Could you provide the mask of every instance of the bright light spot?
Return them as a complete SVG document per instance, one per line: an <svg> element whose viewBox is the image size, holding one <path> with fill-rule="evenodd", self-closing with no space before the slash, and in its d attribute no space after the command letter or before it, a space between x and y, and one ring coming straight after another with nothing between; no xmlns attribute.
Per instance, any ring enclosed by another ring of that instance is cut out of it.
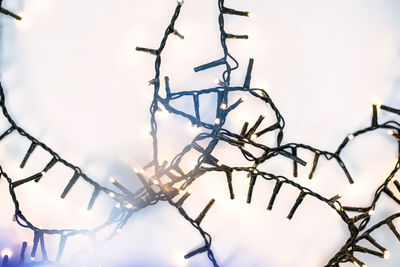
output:
<svg viewBox="0 0 400 267"><path fill-rule="evenodd" d="M250 17L254 17L254 13L248 12L247 11L247 16Z"/></svg>
<svg viewBox="0 0 400 267"><path fill-rule="evenodd" d="M115 193L111 192L109 192L109 196L112 198L116 197L115 196Z"/></svg>
<svg viewBox="0 0 400 267"><path fill-rule="evenodd" d="M218 125L220 124L220 118L216 118L215 120L215 124Z"/></svg>
<svg viewBox="0 0 400 267"><path fill-rule="evenodd" d="M130 203L129 203L125 205L126 208L131 209L133 208L133 205Z"/></svg>
<svg viewBox="0 0 400 267"><path fill-rule="evenodd" d="M224 110L227 108L227 105L224 103L223 102L220 106L221 109Z"/></svg>
<svg viewBox="0 0 400 267"><path fill-rule="evenodd" d="M119 234L123 233L122 232L122 229L120 228L119 228L115 231Z"/></svg>
<svg viewBox="0 0 400 267"><path fill-rule="evenodd" d="M350 140L354 139L354 135L353 134L349 134L351 135L348 135L347 139L348 137L348 140Z"/></svg>
<svg viewBox="0 0 400 267"><path fill-rule="evenodd" d="M378 110L381 108L381 101L377 99L375 99L372 101L373 105L376 105Z"/></svg>
<svg viewBox="0 0 400 267"><path fill-rule="evenodd" d="M386 132L390 135L394 135L395 132L393 130L389 130Z"/></svg>
<svg viewBox="0 0 400 267"><path fill-rule="evenodd" d="M116 179L112 177L110 177L109 180L111 183L115 183L116 181Z"/></svg>
<svg viewBox="0 0 400 267"><path fill-rule="evenodd" d="M384 259L389 259L390 257L390 252L387 250L384 251L384 257L383 255Z"/></svg>
<svg viewBox="0 0 400 267"><path fill-rule="evenodd" d="M218 85L220 84L220 80L218 78L214 78L216 79L213 79L213 82Z"/></svg>
<svg viewBox="0 0 400 267"><path fill-rule="evenodd" d="M371 216L376 212L372 209L368 211L368 215Z"/></svg>
<svg viewBox="0 0 400 267"><path fill-rule="evenodd" d="M339 203L337 202L335 202L334 205L335 209L339 211L341 210L341 207Z"/></svg>
<svg viewBox="0 0 400 267"><path fill-rule="evenodd" d="M188 260L184 258L184 254L179 252L175 252L173 257L174 259L174 263L175 261L176 266L186 266L188 264Z"/></svg>
<svg viewBox="0 0 400 267"><path fill-rule="evenodd" d="M118 201L115 205L115 207L119 209L121 206L121 205Z"/></svg>
<svg viewBox="0 0 400 267"><path fill-rule="evenodd" d="M152 181L154 185L158 185L159 183L160 182L156 179L153 179Z"/></svg>
<svg viewBox="0 0 400 267"><path fill-rule="evenodd" d="M286 217L285 220L285 222L290 222L290 219Z"/></svg>
<svg viewBox="0 0 400 267"><path fill-rule="evenodd" d="M198 128L195 124L194 126L191 122L188 122L186 126L188 132L192 134L198 134L202 130L201 126L199 127Z"/></svg>
<svg viewBox="0 0 400 267"><path fill-rule="evenodd" d="M7 248L6 248L2 250L1 255L3 258L7 255L10 259L13 253L11 249Z"/></svg>

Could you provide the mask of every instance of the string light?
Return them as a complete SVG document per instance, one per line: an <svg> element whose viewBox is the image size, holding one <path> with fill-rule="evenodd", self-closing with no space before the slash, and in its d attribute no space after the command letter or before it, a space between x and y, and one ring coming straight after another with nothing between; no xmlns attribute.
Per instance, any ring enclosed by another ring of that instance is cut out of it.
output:
<svg viewBox="0 0 400 267"><path fill-rule="evenodd" d="M352 185L354 181L340 155L350 140L369 132L385 128L399 145L400 139L397 135L400 130L400 123L391 120L380 124L378 120L378 109L400 115L400 110L376 103L372 105L372 121L370 126L359 130L345 137L335 152L323 151L305 144L283 143L285 122L275 104L264 89L252 88L251 77L254 60L249 59L243 86L231 86L231 74L239 65L229 52L226 39L247 39L248 35L239 35L226 32L224 26L224 15L251 17L252 13L225 7L224 0L218 0L220 40L223 53L220 58L193 68L194 73L219 66L226 66L221 79L216 79L216 87L192 91L176 92L171 90L168 77L165 77L165 97L160 96L160 68L162 52L170 35L184 39L175 26L184 1L178 0L173 16L165 32L159 48L155 49L151 48L136 47L136 51L144 52L156 57L155 64L156 74L148 83L154 90L154 97L150 108L151 122L150 135L153 140L153 159L143 168L135 167L134 171L142 186L134 193L110 176L109 182L120 191L115 192L99 184L95 180L88 177L80 168L65 160L45 144L32 136L17 124L9 114L5 102L4 90L0 83L0 104L3 114L10 124L8 129L0 135L0 141L14 132L27 139L31 143L19 167L23 168L32 155L36 147L40 147L53 157L42 170L20 180L13 179L0 167L0 174L9 184L11 196L15 205L15 220L33 232L33 243L31 253L31 261L36 261L36 253L39 248L42 263L49 262L45 244L47 235L59 235L60 241L55 263L59 263L68 239L76 235L83 235L95 241L97 232L106 227L115 226L115 232L105 239L109 239L116 233L121 235L123 227L135 212L164 200L177 209L180 215L197 230L205 243L184 255L184 260L205 252L213 266L219 266L211 248L211 236L200 225L216 201L212 198L195 219L187 214L184 208L186 201L191 195L191 184L205 173L214 171L225 172L229 191L230 198L234 199L232 176L233 171L245 172L250 179L246 203L251 203L257 179L264 179L276 182L266 210L271 211L275 200L282 186L290 186L297 190L299 194L285 220L290 221L305 198L313 198L331 207L349 228L349 239L329 261L326 266L336 267L345 262L350 262L365 267L367 266L353 255L356 251L387 259L391 254L370 235L385 224L400 242L400 235L393 222L400 214L396 213L371 226L370 218L374 213L376 204L383 193L400 206L400 201L389 188L392 183L400 193L400 185L394 176L400 168L399 159L390 174L378 188L369 207L342 206L339 201L340 195L329 198L307 188L286 177L262 171L259 165L270 159L279 156L293 161L293 176L297 177L299 164L305 166L306 162L298 156L298 150L302 149L312 152L314 156L308 178L312 179L321 159L335 160ZM22 214L14 189L33 181L38 182L57 164L61 164L72 170L73 174L60 197L64 199L79 178L94 188L87 209L91 210L99 194L104 193L115 202L107 222L91 231L85 231L69 229L49 230L35 226ZM198 133L191 143L180 152L169 165L166 161L160 163L158 156L157 122L156 115L157 111L178 115L188 120L188 125ZM271 125L265 125L264 114L260 115L254 124L244 123L240 133L231 132L224 128L224 124L231 111L238 107L246 98L246 94L261 100L272 109L276 121ZM224 142L238 149L251 164L247 167L227 166L212 155L214 150L219 142ZM214 124L207 123L200 118L200 102L198 97L203 94L215 94L217 98L217 112ZM193 97L195 115L173 108L170 102L188 95ZM190 172L183 172L180 163L184 156L193 149L202 154L197 163ZM273 131L277 132L275 145L270 147L256 142L255 138ZM244 94L236 102L227 104L228 96L233 91L240 91ZM0 13L19 20L19 16L1 7L0 0ZM256 156L247 150L253 146L262 150L264 155ZM23 242L20 259L22 265L27 244ZM204 148L196 143L207 139L212 140ZM2 257L11 257L12 251L2 250ZM172 181L164 184L160 178L165 176ZM365 247L358 245L364 241L368 241ZM200 133L203 128L211 131ZM231 66L229 62L234 62L236 66ZM153 168L155 173L150 173Z"/></svg>

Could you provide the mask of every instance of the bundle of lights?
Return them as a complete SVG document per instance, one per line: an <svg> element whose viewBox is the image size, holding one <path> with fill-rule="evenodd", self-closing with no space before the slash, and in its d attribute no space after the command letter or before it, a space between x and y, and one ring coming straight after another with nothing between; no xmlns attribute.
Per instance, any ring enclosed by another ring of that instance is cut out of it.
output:
<svg viewBox="0 0 400 267"><path fill-rule="evenodd" d="M191 193L190 185L208 172L221 172L225 174L229 197L234 200L235 196L232 180L235 172L245 173L249 179L247 203L251 203L254 188L258 179L273 180L275 184L266 209L271 211L282 186L292 187L298 191L298 195L286 218L289 222L306 198L314 198L321 204L333 209L348 228L348 239L325 266L338 266L346 262L351 262L358 266L367 266L358 257L363 253L386 259L390 256L389 251L374 239L374 232L379 229L390 231L400 242L400 234L394 224L400 213L395 213L371 226L370 220L381 197L385 195L400 205L400 200L393 191L400 191L400 183L394 178L400 167L400 154L389 175L377 189L369 206L361 207L341 205L339 194L332 196L324 196L299 184L293 179L267 172L260 168L261 164L273 158L280 157L288 159L293 162L293 177L297 177L299 165L306 166L307 162L298 156L298 150L307 150L314 154L308 178L313 179L315 171L321 159L336 161L351 185L355 182L341 157L341 153L352 140L366 133L385 129L392 138L395 144L400 145L400 124L392 120L381 123L378 119L378 110L399 115L400 110L384 105L373 104L371 125L356 131L346 136L335 152L323 151L303 143L283 143L285 121L278 109L265 90L251 87L251 79L254 60L250 58L242 85L231 85L231 74L240 65L229 52L227 39L248 39L247 35L225 32L224 21L225 16L249 17L251 13L226 7L223 0L218 0L220 41L223 53L220 58L194 68L195 73L219 66L226 67L221 76L212 88L175 92L170 88L168 77L163 77L166 86L161 89L160 65L162 53L169 37L185 39L174 26L184 4L182 0L177 2L175 10L158 48L136 47L136 50L155 56L155 77L148 82L154 88L154 94L150 109L151 117L151 130L153 158L145 167L135 169L136 176L143 186L138 190L132 191L114 178L110 177L111 188L105 187L89 177L77 166L64 159L44 143L35 138L17 124L10 115L6 106L5 90L0 85L0 104L4 117L9 121L9 129L0 135L0 141L8 137L11 133L15 133L30 141L30 145L21 161L20 168L24 167L38 146L51 155L51 160L40 171L22 179L12 177L0 166L1 179L7 182L15 208L14 219L17 224L32 231L32 240L23 241L20 253L14 253L6 248L1 253L3 266L8 266L9 258L18 254L19 265L40 264L59 264L62 260L64 248L68 245L68 240L75 236L86 236L92 243L92 251L99 243L106 242L117 234L123 234L122 230L128 221L136 212L159 202L166 202L175 208L183 218L195 228L204 240L203 245L189 249L184 258L189 259L205 252L213 266L219 266L212 247L211 235L203 229L202 222L216 200L211 199L197 217L191 217L185 210L185 204ZM60 195L63 200L80 178L94 189L86 209L91 210L99 194L105 194L115 202L107 221L92 229L44 229L34 224L21 212L16 190L28 183L46 182L46 174L57 164L61 164L72 170L73 174ZM197 134L190 144L186 145L170 162L159 160L156 112L168 112L186 119ZM272 125L262 125L266 115L260 115L253 125L246 122L239 133L232 132L223 127L232 110L240 108L246 94L262 101L272 109L272 116L277 119ZM229 166L212 154L219 143L224 143L238 150L248 162L248 166ZM216 95L217 101L216 117L214 123L205 122L200 116L201 95ZM173 101L188 96L193 98L194 115L174 107ZM187 171L181 166L181 161L191 151L196 151L200 155L194 168ZM46 239L50 236L58 236L59 240L58 253L52 257L48 256L46 249ZM261 135L276 134L276 146L268 146L257 141ZM106 227L113 227L112 234L100 240L96 234ZM21 20L19 16L1 7L0 13ZM257 148L263 152L260 157L251 153L249 148ZM244 97L232 100L232 92L240 92ZM41 257L35 257L39 249Z"/></svg>

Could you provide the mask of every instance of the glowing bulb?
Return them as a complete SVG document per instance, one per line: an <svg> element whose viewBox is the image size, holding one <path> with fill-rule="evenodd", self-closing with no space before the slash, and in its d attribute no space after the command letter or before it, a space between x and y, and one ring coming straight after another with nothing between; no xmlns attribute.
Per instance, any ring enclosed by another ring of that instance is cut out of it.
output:
<svg viewBox="0 0 400 267"><path fill-rule="evenodd" d="M218 85L220 84L220 80L218 78L214 78L216 79L213 79L213 82Z"/></svg>
<svg viewBox="0 0 400 267"><path fill-rule="evenodd" d="M31 262L32 261L35 261L35 257L30 257Z"/></svg>
<svg viewBox="0 0 400 267"><path fill-rule="evenodd" d="M43 172L42 170L41 175L44 176L46 172L44 170Z"/></svg>
<svg viewBox="0 0 400 267"><path fill-rule="evenodd" d="M116 179L112 177L110 177L109 180L111 183L115 183L116 181Z"/></svg>
<svg viewBox="0 0 400 267"><path fill-rule="evenodd" d="M120 228L119 228L115 231L119 234L123 233L122 232L122 229Z"/></svg>
<svg viewBox="0 0 400 267"><path fill-rule="evenodd" d="M372 209L368 211L368 215L371 216L376 212Z"/></svg>
<svg viewBox="0 0 400 267"><path fill-rule="evenodd" d="M250 17L254 17L254 13L248 12L247 11L247 16Z"/></svg>
<svg viewBox="0 0 400 267"><path fill-rule="evenodd" d="M1 255L3 258L7 255L10 259L13 253L11 249L7 248L6 248L2 250Z"/></svg>
<svg viewBox="0 0 400 267"><path fill-rule="evenodd" d="M389 259L390 257L390 252L387 250L385 250L383 254L384 259Z"/></svg>
<svg viewBox="0 0 400 267"><path fill-rule="evenodd" d="M188 122L186 126L187 129L189 133L196 134L200 132L201 132L202 129L201 126L197 127L198 126L194 125L190 122Z"/></svg>
<svg viewBox="0 0 400 267"><path fill-rule="evenodd" d="M134 206L130 203L129 203L124 206L128 209L132 209L133 207Z"/></svg>
<svg viewBox="0 0 400 267"><path fill-rule="evenodd" d="M111 192L109 192L109 196L112 198L116 197L115 196L115 193Z"/></svg>
<svg viewBox="0 0 400 267"><path fill-rule="evenodd" d="M119 209L121 206L121 205L118 201L115 205L115 207Z"/></svg>
<svg viewBox="0 0 400 267"><path fill-rule="evenodd" d="M220 118L216 118L215 120L215 124L218 125L220 124Z"/></svg>
<svg viewBox="0 0 400 267"><path fill-rule="evenodd" d="M380 101L376 99L375 99L372 101L373 105L376 105L378 110L381 108L381 101Z"/></svg>
<svg viewBox="0 0 400 267"><path fill-rule="evenodd" d="M242 102L246 101L247 100L247 96L243 96L240 98Z"/></svg>
<svg viewBox="0 0 400 267"><path fill-rule="evenodd" d="M335 202L334 205L335 209L339 211L343 210L342 209L339 203L337 202Z"/></svg>
<svg viewBox="0 0 400 267"><path fill-rule="evenodd" d="M351 135L348 135L347 139L348 137L348 140L350 140L354 139L354 135L353 134L349 134Z"/></svg>
<svg viewBox="0 0 400 267"><path fill-rule="evenodd" d="M188 194L191 194L192 193L192 189L190 188L187 190Z"/></svg>
<svg viewBox="0 0 400 267"><path fill-rule="evenodd" d="M393 130L389 130L386 132L390 135L394 135L395 132Z"/></svg>
<svg viewBox="0 0 400 267"><path fill-rule="evenodd" d="M285 220L285 222L290 222L290 219L286 217Z"/></svg>
<svg viewBox="0 0 400 267"><path fill-rule="evenodd" d="M223 102L220 106L221 109L224 110L227 108L227 105L224 103Z"/></svg>
<svg viewBox="0 0 400 267"><path fill-rule="evenodd" d="M160 182L156 179L153 179L152 181L154 185L158 185L159 183Z"/></svg>

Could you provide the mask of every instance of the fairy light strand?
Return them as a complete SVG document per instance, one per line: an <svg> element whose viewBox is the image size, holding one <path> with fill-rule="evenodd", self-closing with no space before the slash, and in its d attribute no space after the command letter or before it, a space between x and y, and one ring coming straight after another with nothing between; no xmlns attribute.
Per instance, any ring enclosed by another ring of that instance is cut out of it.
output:
<svg viewBox="0 0 400 267"><path fill-rule="evenodd" d="M12 133L16 133L32 142L19 165L22 169L39 146L53 157L40 172L19 180L11 178L0 165L0 175L7 181L15 209L15 221L21 226L32 230L33 236L31 259L35 259L37 250L41 250L41 263L59 263L68 240L75 235L87 236L91 241L96 243L96 233L107 227L115 227L113 232L102 241L108 240L117 234L121 234L123 228L134 213L159 201L166 201L177 209L178 213L197 229L204 241L204 245L187 253L184 257L188 259L202 253L206 253L213 266L219 266L211 248L212 237L199 226L215 202L212 198L195 220L191 218L183 207L190 196L190 185L206 173L215 171L225 172L230 198L234 200L234 189L232 183L232 172L246 172L250 178L247 203L251 203L253 189L256 185L257 178L276 182L266 210L272 210L273 204L282 186L292 186L300 192L286 219L291 220L306 196L312 197L334 209L349 229L349 239L329 261L325 266L337 266L345 262L352 262L361 266L366 266L356 253L365 253L387 259L391 254L370 235L384 225L400 240L400 235L393 222L400 214L396 213L373 225L368 222L374 213L376 205L383 193L400 205L400 201L388 187L392 184L400 191L400 185L394 177L400 167L400 151L395 166L389 175L377 189L370 206L364 207L341 206L340 195L325 197L284 176L268 173L260 169L259 165L276 156L281 156L293 162L293 176L298 177L298 164L306 166L306 162L297 156L299 149L307 150L313 153L314 157L308 179L312 179L322 157L328 160L336 160L350 183L354 181L340 155L349 142L363 134L382 129L388 131L400 148L399 136L400 124L392 120L380 124L378 118L378 109L400 115L400 110L384 105L373 104L371 126L359 130L345 137L335 152L322 151L306 144L296 143L283 143L285 122L277 107L264 89L251 87L251 75L254 64L254 59L249 60L243 85L230 85L232 71L238 68L239 63L229 52L226 39L248 39L247 35L226 33L224 16L228 15L250 17L250 12L232 9L224 6L224 0L218 0L219 15L218 19L222 57L194 68L195 73L201 71L219 66L226 66L215 87L177 92L172 92L169 82L169 77L165 77L165 97L160 96L161 55L171 34L181 39L185 37L174 28L184 1L178 1L171 20L157 49L136 47L137 51L149 53L155 57L155 77L148 82L154 89L153 99L150 108L150 120L153 151L153 158L143 169L148 170L153 169L151 176L145 175L141 169L135 171L137 177L143 186L134 193L112 177L109 181L119 192L114 191L98 183L83 173L81 169L61 157L44 143L31 136L12 119L6 107L4 90L0 82L0 104L4 116L11 126L0 137L0 141ZM19 207L15 188L30 182L45 182L45 173L50 171L57 164L61 164L73 171L73 175L61 194L61 198L65 198L79 178L93 187L93 192L87 208L91 210L100 192L116 202L106 222L91 230L51 229L42 229L32 224L23 214ZM187 119L192 124L202 131L169 162L163 161L161 165L158 158L158 147L156 114L160 109ZM239 107L244 98L237 99L231 105L228 101L232 92L240 92L259 99L271 108L276 120L272 125L262 126L264 115L260 115L254 124L249 129L249 123L245 122L240 133L234 133L223 127L231 111ZM244 158L249 161L249 166L227 166L211 154L221 141L238 149ZM200 116L201 101L199 95L217 94L216 118L213 124L203 121ZM48 235L58 235L60 240L57 254L54 261L48 259L45 242ZM192 96L195 116L173 107L173 101L185 96ZM180 165L182 159L193 149L200 153L195 168L185 172ZM276 146L270 146L257 142L257 137L277 131ZM1 7L2 0L0 0L0 13L21 20L19 16ZM27 242L23 242L20 257L20 264L24 264ZM255 156L248 150L249 146L263 150L262 156ZM199 141L205 141L209 143L203 147L199 145ZM170 182L161 182L161 177L167 177ZM367 245L358 245L362 241L367 241ZM2 262L8 261L8 255ZM352 218L349 213L356 213Z"/></svg>

